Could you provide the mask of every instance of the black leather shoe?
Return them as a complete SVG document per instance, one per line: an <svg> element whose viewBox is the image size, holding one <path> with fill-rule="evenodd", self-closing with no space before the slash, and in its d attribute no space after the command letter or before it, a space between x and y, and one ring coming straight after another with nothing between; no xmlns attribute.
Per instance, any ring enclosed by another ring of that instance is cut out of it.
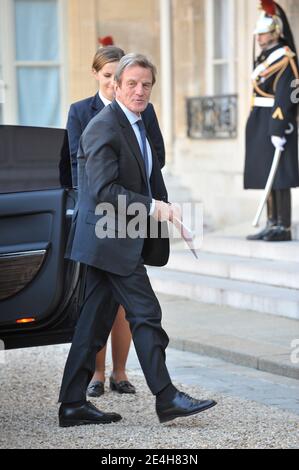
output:
<svg viewBox="0 0 299 470"><path fill-rule="evenodd" d="M124 381L116 382L112 376L110 378L110 388L112 391L116 391L121 394L135 394L136 392L136 390L134 386L128 381Z"/></svg>
<svg viewBox="0 0 299 470"><path fill-rule="evenodd" d="M92 397L99 397L104 394L104 383L100 381L91 382L87 389L87 396Z"/></svg>
<svg viewBox="0 0 299 470"><path fill-rule="evenodd" d="M292 239L291 229L288 229L283 226L279 225L279 226L274 227L267 235L263 237L263 240L269 242L274 242L291 241Z"/></svg>
<svg viewBox="0 0 299 470"><path fill-rule="evenodd" d="M86 402L81 405L74 405L66 403L62 403L59 410L59 427L66 427L82 425L95 424L106 424L120 421L122 418L119 414L113 413L105 413L97 409L91 402Z"/></svg>
<svg viewBox="0 0 299 470"><path fill-rule="evenodd" d="M273 226L266 226L263 230L255 234L249 235L245 238L248 240L254 241L257 240L263 240L264 237L268 235L273 228Z"/></svg>
<svg viewBox="0 0 299 470"><path fill-rule="evenodd" d="M217 404L214 400L197 400L182 392L177 391L173 399L169 402L165 403L160 403L157 399L156 404L156 410L160 423L164 423L180 417L185 417L190 416L196 414L213 407Z"/></svg>

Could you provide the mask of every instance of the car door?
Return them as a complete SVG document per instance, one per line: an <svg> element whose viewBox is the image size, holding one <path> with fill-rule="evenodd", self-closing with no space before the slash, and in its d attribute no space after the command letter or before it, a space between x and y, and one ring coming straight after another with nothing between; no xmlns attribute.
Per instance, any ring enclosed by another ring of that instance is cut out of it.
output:
<svg viewBox="0 0 299 470"><path fill-rule="evenodd" d="M69 232L72 222L72 214L76 201L76 193L71 187L71 175L67 133L65 129L42 128L19 126L0 126L0 337L6 349L71 341L78 314L78 305L82 291L80 280L80 266L64 258L65 250Z"/></svg>

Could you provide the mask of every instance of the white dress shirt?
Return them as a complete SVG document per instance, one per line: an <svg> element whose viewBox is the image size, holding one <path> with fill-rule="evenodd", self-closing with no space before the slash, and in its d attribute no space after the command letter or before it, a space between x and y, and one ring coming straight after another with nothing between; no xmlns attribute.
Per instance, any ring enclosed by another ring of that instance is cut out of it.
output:
<svg viewBox="0 0 299 470"><path fill-rule="evenodd" d="M112 101L109 100L102 95L100 91L99 90L98 94L101 100L106 107L108 105L111 104Z"/></svg>
<svg viewBox="0 0 299 470"><path fill-rule="evenodd" d="M136 136L139 145L142 153L142 141L138 125L137 126L137 121L141 119L141 116L136 115L136 114L131 111L119 101L117 100L116 100L118 104L119 105L129 121ZM150 177L152 170L153 165L151 148L147 139L146 138L147 153L148 157L148 161L149 177ZM149 215L152 215L154 211L155 207L155 201L156 200L152 199Z"/></svg>

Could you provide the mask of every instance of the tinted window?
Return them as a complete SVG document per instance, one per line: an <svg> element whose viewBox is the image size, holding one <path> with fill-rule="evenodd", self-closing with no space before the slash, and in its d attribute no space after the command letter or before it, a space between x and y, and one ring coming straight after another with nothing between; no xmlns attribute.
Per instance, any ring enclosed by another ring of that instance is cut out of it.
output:
<svg viewBox="0 0 299 470"><path fill-rule="evenodd" d="M51 189L62 187L71 187L71 171L67 131L63 129L33 127L0 125L0 193L8 192Z"/></svg>

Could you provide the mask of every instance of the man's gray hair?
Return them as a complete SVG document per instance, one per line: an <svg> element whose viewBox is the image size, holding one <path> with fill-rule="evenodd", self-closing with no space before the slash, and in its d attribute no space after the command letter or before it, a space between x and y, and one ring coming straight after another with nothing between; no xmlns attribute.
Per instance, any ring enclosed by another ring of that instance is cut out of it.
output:
<svg viewBox="0 0 299 470"><path fill-rule="evenodd" d="M136 53L129 53L122 57L117 67L115 75L115 80L118 86L121 82L122 75L126 68L134 66L139 66L151 70L152 74L152 85L154 85L156 81L156 77L157 71L155 66L148 60L146 56Z"/></svg>

